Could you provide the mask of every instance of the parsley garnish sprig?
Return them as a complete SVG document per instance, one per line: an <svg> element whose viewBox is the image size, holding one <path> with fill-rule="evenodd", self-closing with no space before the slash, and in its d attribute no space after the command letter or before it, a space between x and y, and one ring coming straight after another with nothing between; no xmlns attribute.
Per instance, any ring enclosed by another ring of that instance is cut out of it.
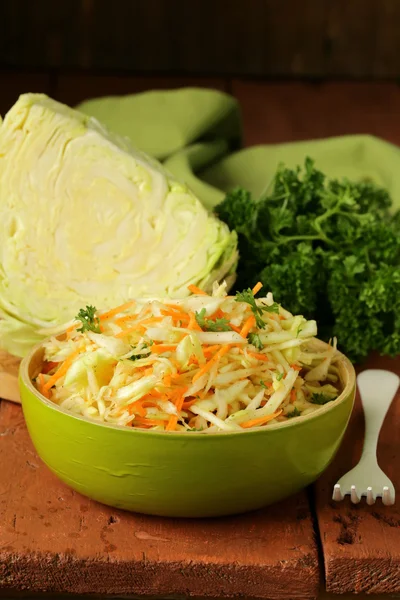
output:
<svg viewBox="0 0 400 600"><path fill-rule="evenodd" d="M80 332L91 331L95 333L101 333L100 326L100 321L96 314L97 309L93 306L87 304L86 309L80 309L76 317L77 320L81 321L82 325L77 331Z"/></svg>
<svg viewBox="0 0 400 600"><path fill-rule="evenodd" d="M279 305L275 302L271 305L262 304L257 304L252 290L249 288L242 291L236 293L235 302L244 302L250 305L250 307L254 315L256 322L256 326L260 329L265 328L265 324L262 318L263 313L266 312L279 314Z"/></svg>
<svg viewBox="0 0 400 600"><path fill-rule="evenodd" d="M203 331L216 332L231 331L228 319L224 318L217 318L214 320L206 317L206 309L202 308L200 311L195 313L196 322L200 326Z"/></svg>

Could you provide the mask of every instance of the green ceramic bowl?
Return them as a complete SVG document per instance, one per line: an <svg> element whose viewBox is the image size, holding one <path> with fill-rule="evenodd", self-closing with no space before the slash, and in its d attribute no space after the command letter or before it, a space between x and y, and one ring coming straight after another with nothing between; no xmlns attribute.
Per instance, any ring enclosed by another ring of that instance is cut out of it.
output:
<svg viewBox="0 0 400 600"><path fill-rule="evenodd" d="M242 432L212 434L145 431L100 424L67 412L40 395L30 380L40 372L44 350L38 345L22 362L20 372L20 390L25 418L30 435L37 452L46 465L65 483L82 494L103 503L114 507L147 514L176 517L208 517L242 513L273 503L295 493L318 478L331 461L339 447L353 407L355 392L355 372L349 360L341 354L339 365L344 390L338 399L310 415L290 420L284 423ZM324 342L314 341L318 347L325 347Z"/></svg>

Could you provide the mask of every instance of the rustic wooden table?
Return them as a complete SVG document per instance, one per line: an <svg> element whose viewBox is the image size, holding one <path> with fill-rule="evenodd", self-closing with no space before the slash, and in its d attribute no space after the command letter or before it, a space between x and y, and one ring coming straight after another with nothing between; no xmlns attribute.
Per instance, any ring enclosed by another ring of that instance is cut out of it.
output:
<svg viewBox="0 0 400 600"><path fill-rule="evenodd" d="M317 597L321 582L326 590L339 594L351 593L400 594L400 503L393 507L352 505L347 501L337 504L331 502L332 485L357 459L360 453L363 433L362 413L358 401L345 440L335 461L313 488L276 506L245 516L216 520L197 521L161 519L129 514L99 505L75 493L59 482L38 459L29 440L20 407L3 401L0 407L0 597L61 598L63 594L88 594L103 598L122 596L143 597L234 597L280 599ZM233 92L242 102L246 144L276 142L349 133L372 133L400 144L400 88L393 84L268 84L211 79L199 83ZM125 93L153 87L166 87L197 83L199 80L144 79L101 77L29 75L1 75L0 113L7 108L21 90L43 90L69 103L105 93ZM386 420L379 445L379 459L399 492L400 488L400 399L398 395ZM367 365L391 369L400 374L400 361L371 357Z"/></svg>

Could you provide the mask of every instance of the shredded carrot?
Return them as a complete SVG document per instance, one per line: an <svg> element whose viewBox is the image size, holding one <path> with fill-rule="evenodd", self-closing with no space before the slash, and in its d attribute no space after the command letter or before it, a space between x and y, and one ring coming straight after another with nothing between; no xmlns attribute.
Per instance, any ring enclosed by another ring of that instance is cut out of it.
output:
<svg viewBox="0 0 400 600"><path fill-rule="evenodd" d="M163 398L163 394L160 392L154 389L147 394L147 396L157 398Z"/></svg>
<svg viewBox="0 0 400 600"><path fill-rule="evenodd" d="M208 295L208 294L193 284L188 286L189 291L193 294L202 295Z"/></svg>
<svg viewBox="0 0 400 600"><path fill-rule="evenodd" d="M242 329L234 325L230 322L229 325L232 330L240 334L241 330Z"/></svg>
<svg viewBox="0 0 400 600"><path fill-rule="evenodd" d="M302 367L298 365L294 364L291 364L290 366L293 370L300 371L301 371Z"/></svg>
<svg viewBox="0 0 400 600"><path fill-rule="evenodd" d="M103 320L107 320L116 315L126 310L131 307L136 303L133 300L128 302L114 308L98 316L101 321Z"/></svg>
<svg viewBox="0 0 400 600"><path fill-rule="evenodd" d="M136 412L140 416L146 416L146 412L144 409L148 407L156 407L157 403L153 400L152 400L150 395L147 395L131 404L129 407L131 413Z"/></svg>
<svg viewBox="0 0 400 600"><path fill-rule="evenodd" d="M129 412L130 414L134 413L139 416L141 417L145 417L147 413L145 409L142 404L141 400L137 400L128 407Z"/></svg>
<svg viewBox="0 0 400 600"><path fill-rule="evenodd" d="M201 376L207 372L212 368L213 364L229 351L231 347L231 345L228 345L221 347L211 359L201 368L197 372L194 376L192 380L193 383L198 380Z"/></svg>
<svg viewBox="0 0 400 600"><path fill-rule="evenodd" d="M167 374L169 375L165 375L163 379L163 385L165 385L167 387L171 387L172 383L172 381L171 374Z"/></svg>
<svg viewBox="0 0 400 600"><path fill-rule="evenodd" d="M240 335L245 338L246 338L251 329L254 325L255 323L255 319L253 315L251 315L245 322L241 330L240 331Z"/></svg>
<svg viewBox="0 0 400 600"><path fill-rule="evenodd" d="M256 295L260 290L263 286L264 285L260 282L259 282L252 288L253 295Z"/></svg>
<svg viewBox="0 0 400 600"><path fill-rule="evenodd" d="M290 402L293 403L296 401L297 397L297 392L295 388L292 388L290 395Z"/></svg>
<svg viewBox="0 0 400 600"><path fill-rule="evenodd" d="M187 328L190 329L200 331L202 331L201 327L198 324L194 313L193 312L189 312L189 315L190 319Z"/></svg>
<svg viewBox="0 0 400 600"><path fill-rule="evenodd" d="M219 307L217 310L208 317L208 319L213 320L217 319L218 318L225 318L226 316L226 315Z"/></svg>
<svg viewBox="0 0 400 600"><path fill-rule="evenodd" d="M151 353L156 354L161 354L165 352L174 352L176 349L176 345L172 345L160 344L158 345L152 345L150 348Z"/></svg>
<svg viewBox="0 0 400 600"><path fill-rule="evenodd" d="M180 373L172 373L164 376L163 381L162 380L164 386L171 388L173 383L173 381L180 379L181 375Z"/></svg>
<svg viewBox="0 0 400 600"><path fill-rule="evenodd" d="M122 325L126 323L128 321L135 320L139 317L138 316L137 314L130 314L132 315L128 315L121 317L120 317L114 320L114 323L118 325Z"/></svg>
<svg viewBox="0 0 400 600"><path fill-rule="evenodd" d="M142 406L146 408L149 407L156 407L157 405L157 403L153 401L149 400L147 400L144 398L141 399Z"/></svg>
<svg viewBox="0 0 400 600"><path fill-rule="evenodd" d="M203 351L204 355L210 354L214 354L213 353L221 348L221 345L219 344L215 344L217 345L212 345L207 347L203 347Z"/></svg>
<svg viewBox="0 0 400 600"><path fill-rule="evenodd" d="M174 311L185 313L183 314L187 315L186 311L182 306L174 304L167 304L165 305L169 308L168 309L176 310Z"/></svg>
<svg viewBox="0 0 400 600"><path fill-rule="evenodd" d="M181 322L183 326L184 325L187 326L190 320L190 317L184 312L179 312L172 309L173 310L163 310L162 308L161 313L165 316L170 317L172 318L174 322Z"/></svg>
<svg viewBox="0 0 400 600"><path fill-rule="evenodd" d="M54 373L44 385L43 388L45 391L49 391L52 386L65 374L71 365L73 361L85 348L79 348L71 353L65 360L61 365L58 370Z"/></svg>
<svg viewBox="0 0 400 600"><path fill-rule="evenodd" d="M146 325L156 323L163 321L163 317L152 317L147 319L141 320L137 324L141 326Z"/></svg>
<svg viewBox="0 0 400 600"><path fill-rule="evenodd" d="M241 427L244 428L250 428L256 426L262 425L274 419L282 413L282 410L280 410L275 413L261 417L257 418L241 423Z"/></svg>
<svg viewBox="0 0 400 600"><path fill-rule="evenodd" d="M178 419L177 415L171 415L171 416L165 428L166 431L171 431L175 430L178 420Z"/></svg>
<svg viewBox="0 0 400 600"><path fill-rule="evenodd" d="M268 358L265 354L250 352L248 352L248 355L261 361L268 362L269 359Z"/></svg>
<svg viewBox="0 0 400 600"><path fill-rule="evenodd" d="M182 408L184 401L184 394L187 390L187 388L181 388L179 391L179 395L177 395L177 400L176 398L175 404L178 414L179 414ZM171 415L166 427L166 431L170 431L175 430L178 420L178 415Z"/></svg>
<svg viewBox="0 0 400 600"><path fill-rule="evenodd" d="M114 336L120 338L130 334L131 333L138 332L142 330L144 330L144 326L159 322L163 320L163 317L151 317L151 318L139 320L135 325L120 332Z"/></svg>

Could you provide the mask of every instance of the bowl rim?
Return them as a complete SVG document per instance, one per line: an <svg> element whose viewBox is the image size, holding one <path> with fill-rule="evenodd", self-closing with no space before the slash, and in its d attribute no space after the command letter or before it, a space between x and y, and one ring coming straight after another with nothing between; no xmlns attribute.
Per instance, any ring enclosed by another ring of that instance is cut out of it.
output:
<svg viewBox="0 0 400 600"><path fill-rule="evenodd" d="M222 431L212 432L206 435L200 432L194 432L178 431L157 431L133 428L115 424L97 421L83 415L76 414L60 406L43 396L34 385L29 375L29 368L32 360L50 338L46 339L35 345L22 360L19 369L19 388L23 385L46 407L73 419L85 422L91 425L124 432L130 435L143 435L157 437L184 437L191 439L223 437L224 438L234 435L246 436L270 432L271 433L286 429L290 427L298 427L318 418L335 409L346 401L355 390L356 384L356 375L354 367L350 360L342 353L338 351L339 358L337 364L342 376L348 379L341 393L335 400L324 405L317 410L300 418L292 419L280 423L272 424L267 427L260 426L242 431ZM309 342L313 346L323 348L329 344L315 337ZM22 400L22 408L24 403Z"/></svg>

